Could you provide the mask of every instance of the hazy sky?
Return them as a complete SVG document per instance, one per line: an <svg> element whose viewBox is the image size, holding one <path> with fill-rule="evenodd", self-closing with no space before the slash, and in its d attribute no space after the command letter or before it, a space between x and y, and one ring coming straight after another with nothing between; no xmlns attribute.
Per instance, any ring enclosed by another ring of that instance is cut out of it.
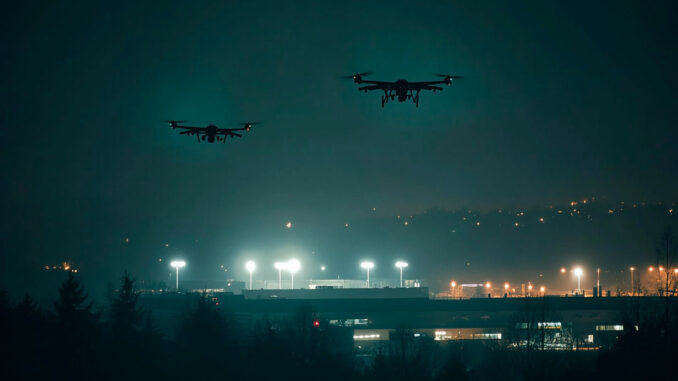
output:
<svg viewBox="0 0 678 381"><path fill-rule="evenodd" d="M2 5L0 148L1 198L5 253L50 261L50 249L84 251L105 233L111 241L125 236L144 237L164 230L169 235L198 232L203 236L226 235L226 240L242 242L248 238L227 236L233 226L278 226L289 220L303 219L317 223L355 218L374 208L384 216L420 212L431 207L460 208L528 207L596 195L615 200L670 200L678 194L676 135L677 83L676 2L518 2L439 1L331 2L229 1L110 5L14 2ZM411 103L390 103L382 110L379 93L359 94L354 83L338 77L361 71L374 71L376 80L429 80L437 72L465 76L441 93L422 93L418 109ZM242 139L221 144L201 144L168 128L161 120L174 118L228 127L247 120L265 121Z"/></svg>

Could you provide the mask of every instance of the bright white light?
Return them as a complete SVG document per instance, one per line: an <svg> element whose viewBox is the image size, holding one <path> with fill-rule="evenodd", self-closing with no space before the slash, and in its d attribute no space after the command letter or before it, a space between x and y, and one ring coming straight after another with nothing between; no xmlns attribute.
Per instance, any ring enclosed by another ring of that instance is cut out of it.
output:
<svg viewBox="0 0 678 381"><path fill-rule="evenodd" d="M245 266L249 273L249 289L252 290L253 282L253 273L256 268L256 263L253 261L251 260L246 262Z"/></svg>
<svg viewBox="0 0 678 381"><path fill-rule="evenodd" d="M288 261L285 267L286 270L293 274L300 270L301 265L300 262L296 259L293 258Z"/></svg>
<svg viewBox="0 0 678 381"><path fill-rule="evenodd" d="M361 268L366 269L372 269L374 267L374 263L373 262L365 261L360 264Z"/></svg>
<svg viewBox="0 0 678 381"><path fill-rule="evenodd" d="M182 260L175 260L170 263L171 267L178 268L182 268L186 266L186 262Z"/></svg>
<svg viewBox="0 0 678 381"><path fill-rule="evenodd" d="M245 265L246 268L250 273L255 271L256 267L256 263L255 262L250 260L251 261L247 261Z"/></svg>
<svg viewBox="0 0 678 381"><path fill-rule="evenodd" d="M355 335L353 336L354 340L365 340L376 339L380 338L380 334L365 334L361 335Z"/></svg>
<svg viewBox="0 0 678 381"><path fill-rule="evenodd" d="M285 270L286 270L287 264L283 262L275 262L274 265L275 269L280 270L278 271Z"/></svg>
<svg viewBox="0 0 678 381"><path fill-rule="evenodd" d="M176 289L178 292L179 288L179 269L184 267L186 266L186 262L182 260L175 260L170 263L170 265L176 269Z"/></svg>
<svg viewBox="0 0 678 381"><path fill-rule="evenodd" d="M400 268L404 268L408 267L408 263L403 261L397 261L395 264L396 267Z"/></svg>
<svg viewBox="0 0 678 381"><path fill-rule="evenodd" d="M320 269L322 270L320 271L325 271L326 269L327 268L323 265L323 267L322 265Z"/></svg>
<svg viewBox="0 0 678 381"><path fill-rule="evenodd" d="M290 221L288 221L285 226L287 229L288 229L292 228L292 222Z"/></svg>
<svg viewBox="0 0 678 381"><path fill-rule="evenodd" d="M576 276L579 277L583 275L583 270L579 267L578 267L573 270L575 271L573 271Z"/></svg>

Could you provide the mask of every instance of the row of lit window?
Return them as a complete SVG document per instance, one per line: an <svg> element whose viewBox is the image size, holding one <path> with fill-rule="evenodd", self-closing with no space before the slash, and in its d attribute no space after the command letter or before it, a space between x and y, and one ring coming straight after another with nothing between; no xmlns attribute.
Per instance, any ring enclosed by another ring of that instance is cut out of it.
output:
<svg viewBox="0 0 678 381"><path fill-rule="evenodd" d="M361 335L354 335L353 338L355 340L373 340L378 339L380 338L380 334L365 334Z"/></svg>

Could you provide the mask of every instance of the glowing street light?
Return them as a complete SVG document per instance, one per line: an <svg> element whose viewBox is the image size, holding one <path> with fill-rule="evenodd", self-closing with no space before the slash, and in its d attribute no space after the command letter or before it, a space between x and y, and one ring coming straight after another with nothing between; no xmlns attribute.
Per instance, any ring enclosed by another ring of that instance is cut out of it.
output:
<svg viewBox="0 0 678 381"><path fill-rule="evenodd" d="M577 276L578 284L577 290L578 294L581 294L581 286L580 284L582 274L583 276L583 271L580 267L576 267L573 272Z"/></svg>
<svg viewBox="0 0 678 381"><path fill-rule="evenodd" d="M282 262L275 262L274 265L274 267L278 270L279 274L279 289L282 289L282 275L281 277L282 270L285 270L286 268L286 263Z"/></svg>
<svg viewBox="0 0 678 381"><path fill-rule="evenodd" d="M485 287L488 289L492 288L491 287L491 281L490 283L489 281L485 283Z"/></svg>
<svg viewBox="0 0 678 381"><path fill-rule="evenodd" d="M176 270L176 289L178 292L179 288L179 269L184 267L186 266L186 262L182 260L175 260L170 263L171 267L174 267Z"/></svg>
<svg viewBox="0 0 678 381"><path fill-rule="evenodd" d="M403 268L404 268L408 267L408 263L403 261L397 261L395 264L396 267L399 268L400 272L400 286L402 289L403 285Z"/></svg>
<svg viewBox="0 0 678 381"><path fill-rule="evenodd" d="M565 267L561 267L560 272L561 274L565 274L567 271Z"/></svg>
<svg viewBox="0 0 678 381"><path fill-rule="evenodd" d="M291 289L295 288L294 287L294 274L300 269L301 265L301 264L298 260L293 258L288 261L286 265L286 270L290 272L291 274Z"/></svg>
<svg viewBox="0 0 678 381"><path fill-rule="evenodd" d="M369 261L365 261L360 264L361 268L366 269L367 275L367 288L370 288L370 282L369 278L370 268L371 270L374 266L374 263Z"/></svg>
<svg viewBox="0 0 678 381"><path fill-rule="evenodd" d="M530 283L528 283L528 296L531 296L531 292L533 288L533 285Z"/></svg>
<svg viewBox="0 0 678 381"><path fill-rule="evenodd" d="M634 296L634 273L635 267L631 267L629 268L631 275L631 296Z"/></svg>
<svg viewBox="0 0 678 381"><path fill-rule="evenodd" d="M245 266L249 273L250 278L249 281L249 289L252 290L252 283L253 273L256 268L256 263L253 261L251 260L246 262Z"/></svg>
<svg viewBox="0 0 678 381"><path fill-rule="evenodd" d="M545 288L546 290L545 286L541 286L539 290L542 296L545 296Z"/></svg>

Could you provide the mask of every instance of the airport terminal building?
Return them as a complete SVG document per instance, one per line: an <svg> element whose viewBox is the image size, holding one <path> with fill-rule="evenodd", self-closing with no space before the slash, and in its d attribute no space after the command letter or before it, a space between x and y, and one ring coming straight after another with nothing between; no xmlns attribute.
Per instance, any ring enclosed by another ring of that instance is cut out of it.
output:
<svg viewBox="0 0 678 381"><path fill-rule="evenodd" d="M311 308L316 319L316 324L340 327L349 335L356 350L370 351L387 350L393 341L402 339L403 335L411 336L412 340L432 340L442 343L463 340L481 340L504 341L519 346L529 345L544 350L593 350L612 344L622 330L639 328L624 326L625 317L635 309L642 308L639 304L650 302L653 297L551 297L440 299L430 299L428 288L336 288L328 286L314 289L277 289L243 290L241 294L225 292L207 292L206 296L220 309L229 312L244 327L251 327L262 319L284 321L293 317L302 307ZM197 300L202 293L143 294L142 300L160 324L170 328Z"/></svg>

